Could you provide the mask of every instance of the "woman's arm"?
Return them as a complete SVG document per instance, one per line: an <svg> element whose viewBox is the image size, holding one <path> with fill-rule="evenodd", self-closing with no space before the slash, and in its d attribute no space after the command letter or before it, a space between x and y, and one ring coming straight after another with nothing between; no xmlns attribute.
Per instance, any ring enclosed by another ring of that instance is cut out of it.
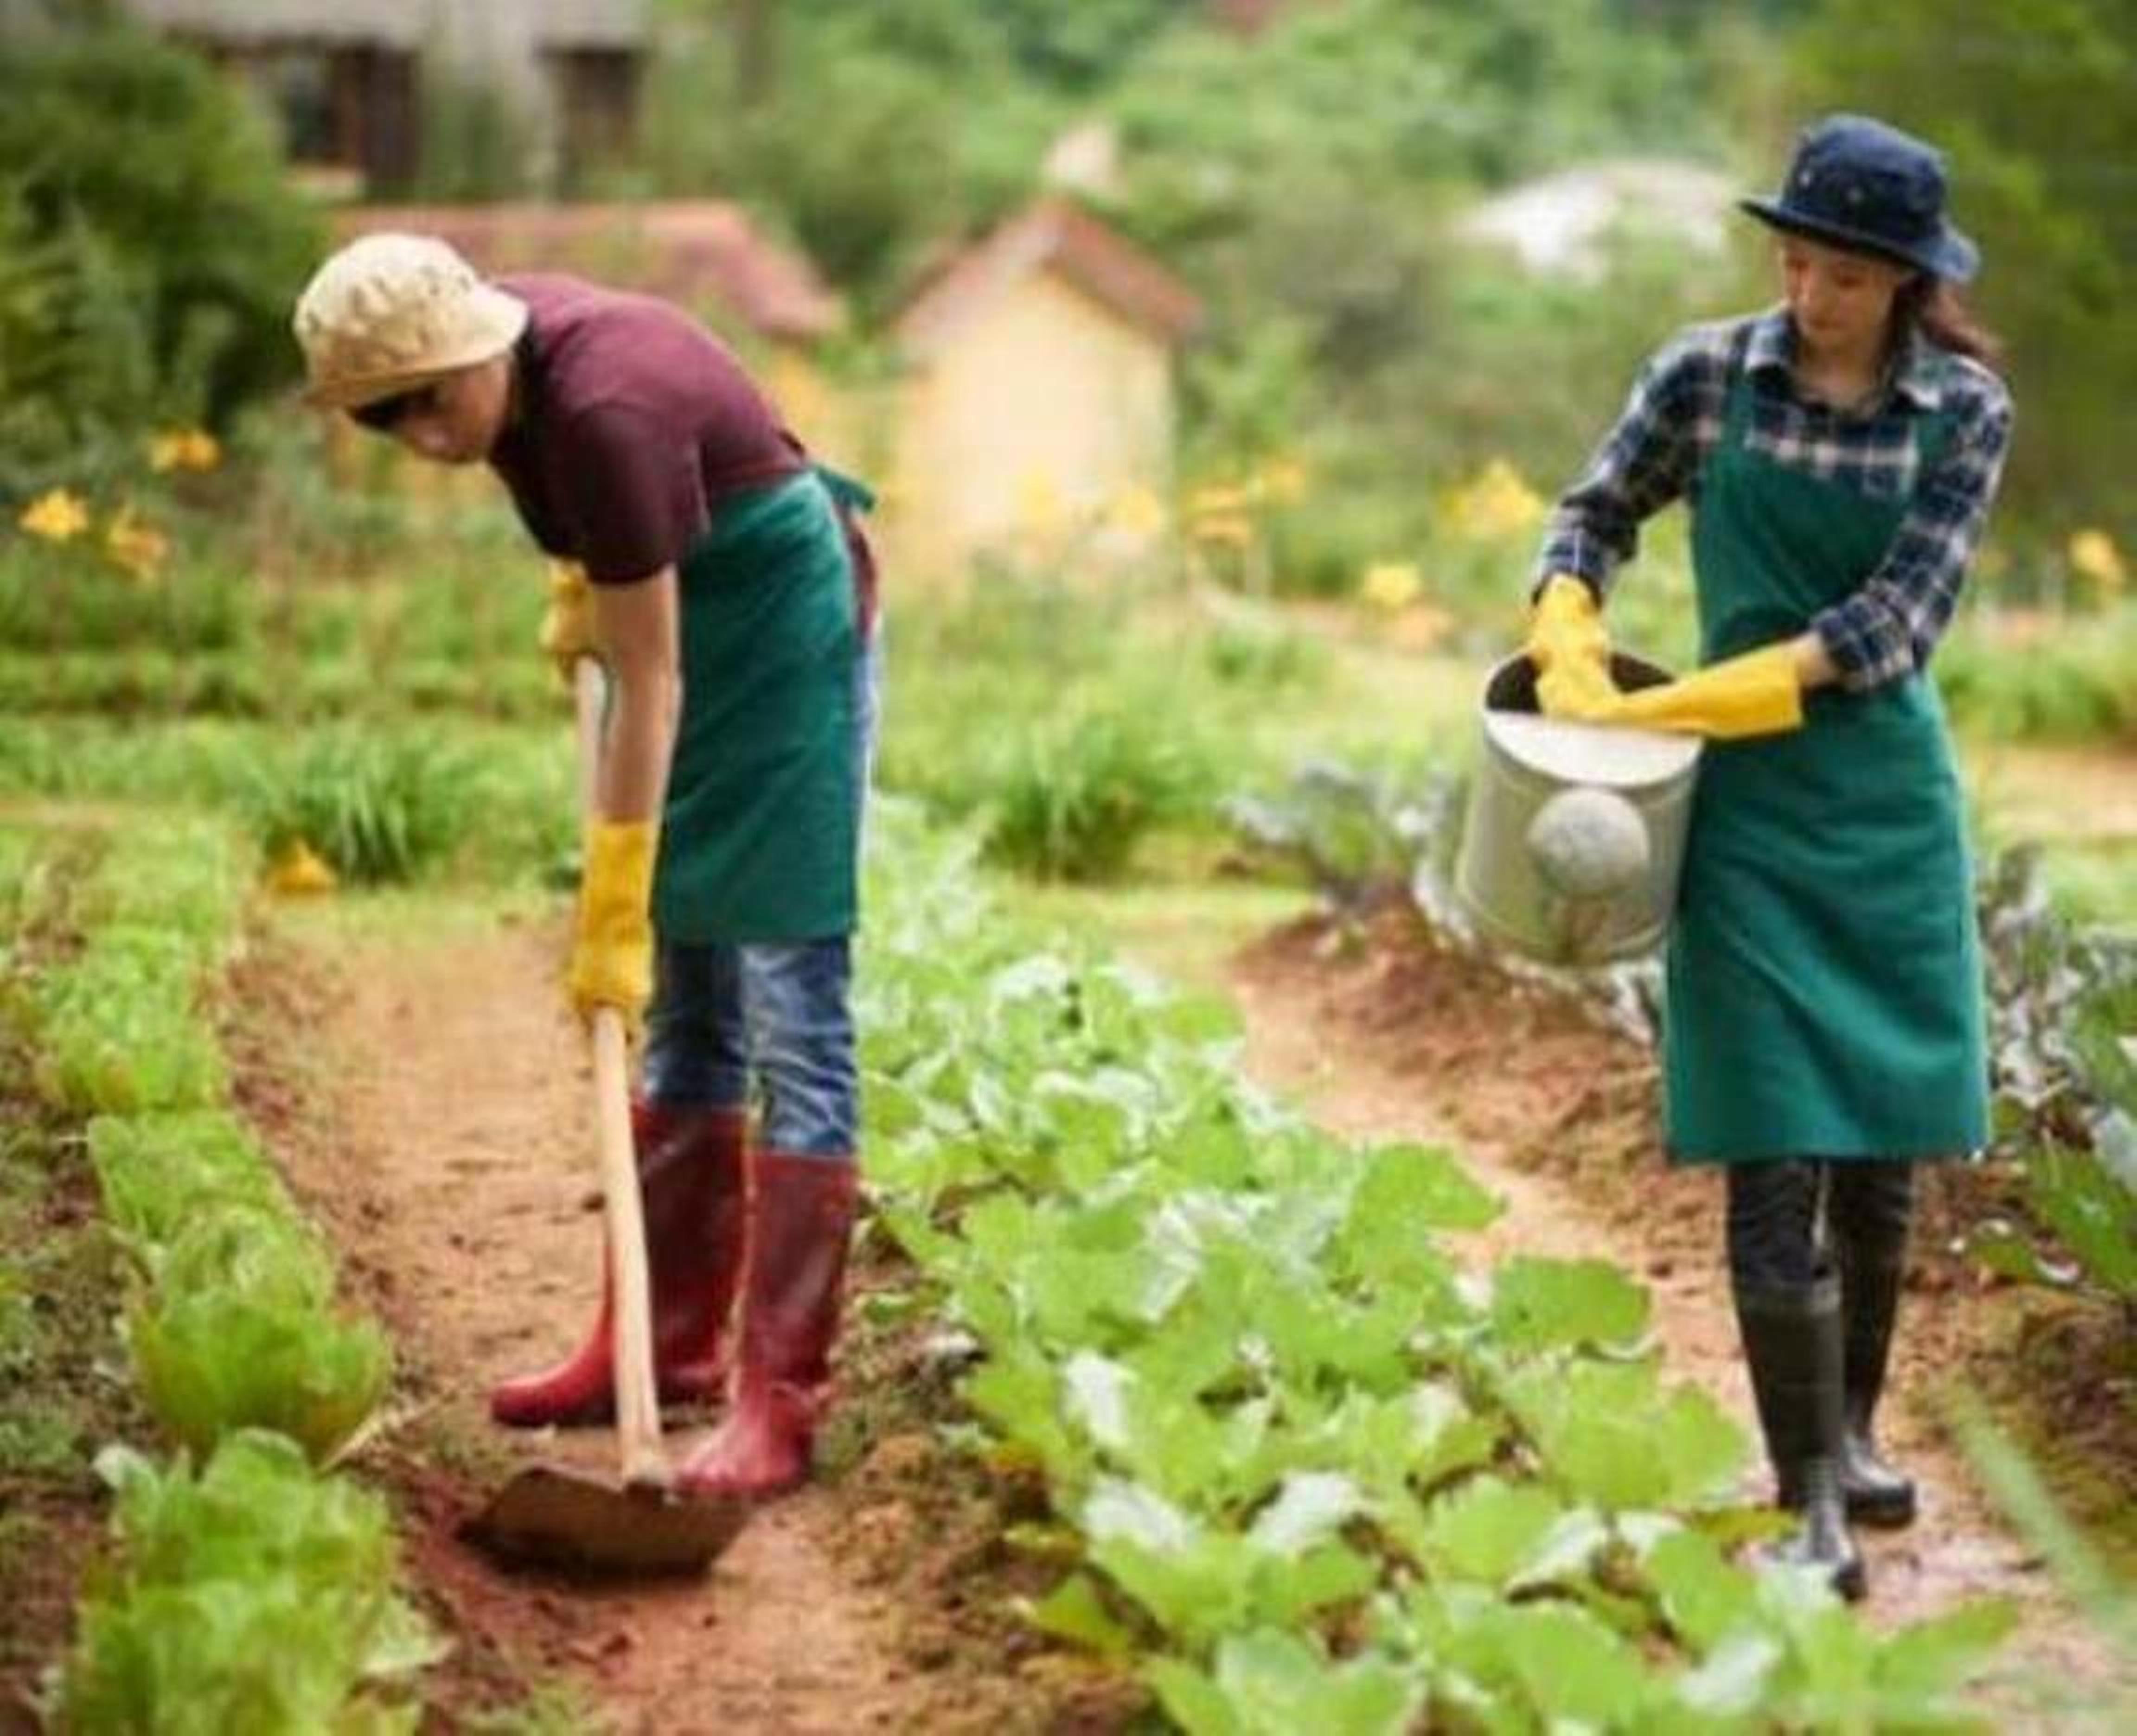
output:
<svg viewBox="0 0 2137 1736"><path fill-rule="evenodd" d="M1923 668L1955 609L1964 572L1977 545L1999 480L2012 431L2013 406L2006 387L1984 370L1969 368L1952 387L1960 421L1946 450L1919 478L1909 508L1881 562L1858 589L1814 617L1810 625L1828 679L1854 691L1867 691L1902 678Z"/></svg>
<svg viewBox="0 0 2137 1736"><path fill-rule="evenodd" d="M611 677L611 698L597 785L598 812L605 821L652 821L660 814L680 708L681 688L678 591L675 570L669 566L635 582L592 586L594 639Z"/></svg>
<svg viewBox="0 0 2137 1736"><path fill-rule="evenodd" d="M1701 327L1684 333L1649 359L1638 376L1619 419L1596 449L1581 477L1560 497L1550 518L1534 575L1537 586L1560 572L1579 576L1600 598L1616 569L1636 552L1640 523L1687 491L1697 469L1701 419L1711 418L1727 364L1729 328Z"/></svg>

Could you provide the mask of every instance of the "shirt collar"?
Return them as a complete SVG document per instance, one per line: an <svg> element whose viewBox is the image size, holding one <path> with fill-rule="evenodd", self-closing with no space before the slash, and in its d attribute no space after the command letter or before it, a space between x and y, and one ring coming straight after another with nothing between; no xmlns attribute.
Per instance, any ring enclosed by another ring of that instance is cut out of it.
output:
<svg viewBox="0 0 2137 1736"><path fill-rule="evenodd" d="M1916 409L1931 412L1941 407L1943 391L1935 348L1918 332L1911 332L1887 372L1887 389L1905 396ZM1785 384L1797 345L1794 330L1784 309L1777 308L1756 317L1752 322L1745 352L1745 367L1750 374L1776 377Z"/></svg>

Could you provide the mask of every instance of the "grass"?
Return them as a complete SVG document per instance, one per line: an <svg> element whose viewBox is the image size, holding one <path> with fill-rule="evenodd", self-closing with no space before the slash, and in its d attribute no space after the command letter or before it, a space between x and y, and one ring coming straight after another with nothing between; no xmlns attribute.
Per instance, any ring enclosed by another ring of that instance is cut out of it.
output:
<svg viewBox="0 0 2137 1736"><path fill-rule="evenodd" d="M1270 930L1314 908L1312 896L1299 888L1240 882L1093 887L1064 885L1039 886L1002 876L991 889L1011 913L1075 933L1095 935L1108 947L1182 988L1215 994L1227 993L1229 961L1239 950Z"/></svg>

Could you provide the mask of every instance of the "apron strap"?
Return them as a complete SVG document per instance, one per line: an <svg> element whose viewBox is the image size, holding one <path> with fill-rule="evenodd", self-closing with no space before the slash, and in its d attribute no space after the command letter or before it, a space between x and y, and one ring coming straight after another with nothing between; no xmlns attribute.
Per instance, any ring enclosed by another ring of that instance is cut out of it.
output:
<svg viewBox="0 0 2137 1736"><path fill-rule="evenodd" d="M811 469L825 485L836 503L842 508L857 513L866 513L873 510L878 502L874 493L861 482L826 464L812 462Z"/></svg>
<svg viewBox="0 0 2137 1736"><path fill-rule="evenodd" d="M1956 434L1956 420L1949 411L1937 411L1913 417L1910 434L1915 447L1916 480L1946 454ZM1726 395L1723 421L1718 444L1722 450L1733 450L1743 445L1751 421L1753 387L1749 370L1739 363L1732 367Z"/></svg>

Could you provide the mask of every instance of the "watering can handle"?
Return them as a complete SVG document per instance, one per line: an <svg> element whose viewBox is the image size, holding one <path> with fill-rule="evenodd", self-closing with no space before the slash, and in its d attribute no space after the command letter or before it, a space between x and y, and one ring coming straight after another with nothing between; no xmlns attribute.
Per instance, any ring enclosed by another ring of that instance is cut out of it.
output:
<svg viewBox="0 0 2137 1736"><path fill-rule="evenodd" d="M600 1174L615 1292L612 1354L621 1476L626 1486L663 1488L672 1481L662 1447L653 1354L646 1242L629 1103L628 1049L623 1016L617 1009L600 1006L594 1012L591 1027L596 1119ZM589 830L597 817L598 762L607 685L605 673L597 659L582 656L574 665L582 823Z"/></svg>

